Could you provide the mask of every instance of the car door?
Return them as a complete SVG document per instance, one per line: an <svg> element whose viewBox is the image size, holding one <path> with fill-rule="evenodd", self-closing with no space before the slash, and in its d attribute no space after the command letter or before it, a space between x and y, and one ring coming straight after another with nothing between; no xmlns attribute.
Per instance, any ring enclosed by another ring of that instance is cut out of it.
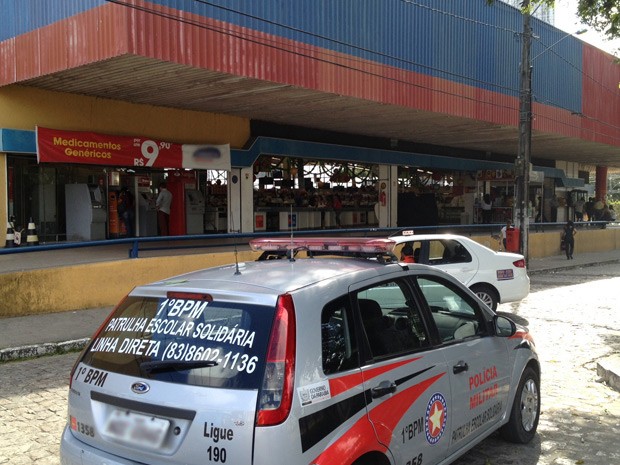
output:
<svg viewBox="0 0 620 465"><path fill-rule="evenodd" d="M450 382L452 419L449 432L450 442L449 454L451 455L477 438L483 437L496 428L497 424L506 410L510 386L510 371L508 350L504 339L498 338L492 334L485 314L480 303L465 290L456 285L438 277L423 276L417 278L418 287L428 303L432 318L435 323L440 345L437 350L443 355L448 367Z"/></svg>
<svg viewBox="0 0 620 465"><path fill-rule="evenodd" d="M428 241L428 264L435 266L447 272L466 285L470 283L477 273L479 265L476 255L470 252L465 245L456 239L434 239Z"/></svg>
<svg viewBox="0 0 620 465"><path fill-rule="evenodd" d="M378 440L391 454L395 463L424 464L438 463L447 455L449 439L446 433L450 419L450 395L449 376L444 356L431 348L428 330L418 305L413 301L410 284L405 279L395 279L359 289L352 290L353 299L358 310L358 325L365 349L362 353L362 372L367 404L368 417L376 433Z"/></svg>

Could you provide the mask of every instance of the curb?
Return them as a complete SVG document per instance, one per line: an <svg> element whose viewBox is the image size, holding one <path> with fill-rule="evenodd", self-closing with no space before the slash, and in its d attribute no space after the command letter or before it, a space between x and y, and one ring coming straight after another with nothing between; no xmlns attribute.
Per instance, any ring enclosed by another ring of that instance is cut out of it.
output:
<svg viewBox="0 0 620 465"><path fill-rule="evenodd" d="M546 273L550 273L569 270L580 268L592 267L597 266L608 264L616 263L620 262L620 259L612 259L610 260L605 260L593 263L585 263L570 265L554 267L547 268L534 270L528 270L528 275L542 274Z"/></svg>
<svg viewBox="0 0 620 465"><path fill-rule="evenodd" d="M613 389L620 392L620 355L614 355L600 360L597 363L597 373L601 378L604 381Z"/></svg>
<svg viewBox="0 0 620 465"><path fill-rule="evenodd" d="M13 348L0 349L0 363L4 362L20 360L31 358L41 357L47 355L53 355L82 350L89 342L91 338L85 338L81 339L54 343L44 343L35 345L31 345Z"/></svg>

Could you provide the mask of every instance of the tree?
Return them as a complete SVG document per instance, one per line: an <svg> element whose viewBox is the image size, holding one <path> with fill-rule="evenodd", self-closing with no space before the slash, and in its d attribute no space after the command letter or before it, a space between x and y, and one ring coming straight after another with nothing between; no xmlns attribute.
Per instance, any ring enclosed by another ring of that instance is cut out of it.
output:
<svg viewBox="0 0 620 465"><path fill-rule="evenodd" d="M533 11L537 6L541 4L550 6L554 6L556 0L535 0L525 1L521 0L521 4L524 11L528 10ZM489 5L493 4L498 0L486 0ZM580 0L581 2L585 0ZM600 0L603 1L605 0Z"/></svg>
<svg viewBox="0 0 620 465"><path fill-rule="evenodd" d="M583 23L592 27L596 30L605 34L609 39L620 38L620 0L579 0L578 5L578 15L581 19Z"/></svg>
<svg viewBox="0 0 620 465"><path fill-rule="evenodd" d="M577 14L583 23L606 35L608 39L613 39L620 38L620 0L578 0L577 10ZM522 1L522 5L525 9L534 10L538 5L542 4L554 6L556 0L532 0L530 1ZM496 3L496 0L486 0L489 5Z"/></svg>

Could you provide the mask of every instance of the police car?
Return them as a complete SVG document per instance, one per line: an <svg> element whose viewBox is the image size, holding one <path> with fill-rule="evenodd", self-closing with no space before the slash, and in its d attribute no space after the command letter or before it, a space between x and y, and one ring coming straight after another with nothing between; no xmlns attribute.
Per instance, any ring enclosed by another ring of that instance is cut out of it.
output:
<svg viewBox="0 0 620 465"><path fill-rule="evenodd" d="M540 412L540 366L529 331L493 311L456 279L430 266L402 264L394 255L396 243L388 238L303 239L260 239L252 241L252 249L263 252L262 260L208 269L137 287L115 308L78 359L71 374L68 401L68 422L61 438L61 463L68 465L188 464L271 465L275 464L356 465L417 465L448 464L498 429L507 440L525 444L535 436Z"/></svg>
<svg viewBox="0 0 620 465"><path fill-rule="evenodd" d="M453 234L425 234L417 235L411 230L404 230L389 238L399 244L398 250L402 251L405 247L413 251L408 261L435 266L451 274L465 284L482 300L495 311L499 303L520 301L529 294L530 282L526 267L526 262L523 255L506 252L497 252L467 237Z"/></svg>

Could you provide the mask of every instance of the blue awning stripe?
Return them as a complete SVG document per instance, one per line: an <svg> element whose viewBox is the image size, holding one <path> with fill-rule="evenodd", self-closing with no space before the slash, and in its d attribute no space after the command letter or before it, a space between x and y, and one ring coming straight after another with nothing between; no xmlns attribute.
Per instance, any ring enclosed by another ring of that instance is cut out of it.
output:
<svg viewBox="0 0 620 465"><path fill-rule="evenodd" d="M285 156L309 159L317 159L336 162L349 162L419 167L429 169L464 171L511 169L515 166L511 163L476 160L417 153L349 146L266 137L257 137L248 149L231 149L231 165L240 168L251 167L261 155ZM30 130L0 129L0 152L13 153L36 154L36 132ZM582 179L567 178L563 170L556 168L534 166L534 171L543 171L545 177L560 179L563 185L567 187L581 187L585 184Z"/></svg>

